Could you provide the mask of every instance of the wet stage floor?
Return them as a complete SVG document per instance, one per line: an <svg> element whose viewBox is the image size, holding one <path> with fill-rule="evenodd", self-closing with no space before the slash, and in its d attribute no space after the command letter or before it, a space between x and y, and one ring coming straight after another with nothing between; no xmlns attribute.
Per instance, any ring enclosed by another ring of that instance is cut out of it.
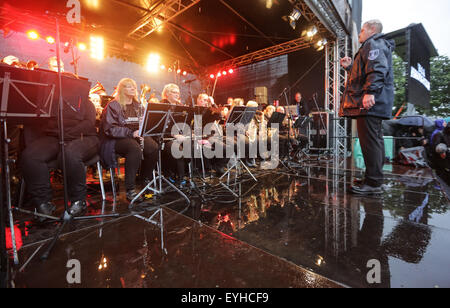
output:
<svg viewBox="0 0 450 308"><path fill-rule="evenodd" d="M241 191L241 198L233 198L231 194L213 181L207 186L198 185L202 198L195 191L189 194L192 203L188 205L175 191L148 203L162 204L162 212L155 212L156 206L130 212L122 190L116 203L109 200L102 204L99 192L92 191L89 214L118 212L122 217L76 222L67 227L46 262L39 258L57 227L54 223L37 224L22 214L15 214L21 242L19 253L20 264L13 269L12 280L15 287L136 287L217 288L384 287L450 287L450 206L445 189L430 169L415 169L399 166L386 166L385 193L372 197L359 197L347 192L349 183L362 174L360 170L333 169L330 162L316 162L291 170L283 168L272 171L254 171L258 180L257 184L247 176L242 184L235 187ZM81 263L81 284L68 284L67 279L67 261L76 259ZM380 278L379 283L370 284L367 276ZM154 214L153 221L162 222L158 225L144 220ZM379 276L371 276L373 269L379 269ZM59 200L59 212L63 208Z"/></svg>

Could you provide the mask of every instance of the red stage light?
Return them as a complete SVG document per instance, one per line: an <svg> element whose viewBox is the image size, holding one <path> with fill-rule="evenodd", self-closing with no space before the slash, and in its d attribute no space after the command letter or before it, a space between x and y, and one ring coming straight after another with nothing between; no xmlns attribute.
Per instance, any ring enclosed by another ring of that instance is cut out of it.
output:
<svg viewBox="0 0 450 308"><path fill-rule="evenodd" d="M177 72L177 74L180 74L181 73L181 69L178 69Z"/></svg>
<svg viewBox="0 0 450 308"><path fill-rule="evenodd" d="M213 75L212 73L210 76L211 79L214 79L215 77L214 73Z"/></svg>
<svg viewBox="0 0 450 308"><path fill-rule="evenodd" d="M234 70L233 69L229 69L228 73L229 72L231 74L235 73L234 72Z"/></svg>
<svg viewBox="0 0 450 308"><path fill-rule="evenodd" d="M50 36L46 37L46 39L47 43L52 44L56 43L55 42L55 39L53 37Z"/></svg>
<svg viewBox="0 0 450 308"><path fill-rule="evenodd" d="M36 31L32 30L28 31L27 34L28 38L32 40L36 40L39 39L39 35Z"/></svg>
<svg viewBox="0 0 450 308"><path fill-rule="evenodd" d="M222 75L226 76L228 74L226 73L228 72L224 71L223 70Z"/></svg>
<svg viewBox="0 0 450 308"><path fill-rule="evenodd" d="M187 72L185 71L183 71L183 76L186 76L187 74Z"/></svg>
<svg viewBox="0 0 450 308"><path fill-rule="evenodd" d="M221 77L222 75L223 74L219 73L218 72L217 77Z"/></svg>

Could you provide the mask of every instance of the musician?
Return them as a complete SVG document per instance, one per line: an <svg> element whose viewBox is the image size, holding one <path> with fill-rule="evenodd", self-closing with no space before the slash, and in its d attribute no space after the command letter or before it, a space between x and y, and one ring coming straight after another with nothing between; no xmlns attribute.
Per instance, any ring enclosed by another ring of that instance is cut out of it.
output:
<svg viewBox="0 0 450 308"><path fill-rule="evenodd" d="M73 216L79 216L83 214L87 208L86 197L87 192L86 181L86 174L84 162L89 160L97 154L99 142L95 125L95 108L89 100L85 100L79 109L73 108L64 108L64 132L67 187L70 204L69 213ZM37 139L32 140L26 147L22 154L21 163L23 176L32 199L32 203L38 212L46 215L50 215L54 212L55 208L52 202L52 191L49 172L48 163L57 159L61 167L61 151L58 124L56 118L51 118L48 122L45 134Z"/></svg>
<svg viewBox="0 0 450 308"><path fill-rule="evenodd" d="M171 178L169 179L175 183L176 181L179 186L184 186L186 183L185 177L186 163L183 158L177 159L174 158L171 151L174 141L169 141L164 148L163 154L166 163L164 165L169 165L169 170L176 174L175 179ZM175 84L166 84L162 92L162 99L160 103L175 105L183 106L181 99L181 94L179 86ZM180 141L180 147L183 145Z"/></svg>
<svg viewBox="0 0 450 308"><path fill-rule="evenodd" d="M55 72L58 72L58 64L57 57L55 56L48 58L48 69ZM63 72L64 72L64 64L62 60L60 60L60 71Z"/></svg>
<svg viewBox="0 0 450 308"><path fill-rule="evenodd" d="M17 67L21 67L20 62L18 58L12 55L8 55L10 56L7 56L2 59L2 63L4 63L8 65Z"/></svg>
<svg viewBox="0 0 450 308"><path fill-rule="evenodd" d="M302 98L302 94L299 92L298 91L295 95L295 99L294 104L295 105L297 106L299 115L301 116L308 117L311 111L309 105L307 101Z"/></svg>
<svg viewBox="0 0 450 308"><path fill-rule="evenodd" d="M245 102L243 98L235 98L233 102L232 106L244 106L245 104Z"/></svg>
<svg viewBox="0 0 450 308"><path fill-rule="evenodd" d="M212 106L210 98L207 94L203 93L202 93L198 96L196 105L200 107L206 107L210 108Z"/></svg>
<svg viewBox="0 0 450 308"><path fill-rule="evenodd" d="M125 180L126 196L127 200L131 201L137 196L136 187L136 175L141 165L142 156L144 160L142 168L143 177L149 179L152 177L152 172L156 166L158 155L158 144L150 137L143 138L139 136L139 120L144 114L144 110L142 105L137 98L137 86L135 81L128 78L123 78L119 83L117 87L117 95L114 100L109 103L102 114L100 133L101 140L100 155L103 163L108 168L117 166L116 155L125 156Z"/></svg>
<svg viewBox="0 0 450 308"><path fill-rule="evenodd" d="M103 111L103 108L101 104L101 98L99 94L97 94L93 93L95 94L90 94L89 97L90 101L92 102L96 109L96 118L99 122Z"/></svg>
<svg viewBox="0 0 450 308"><path fill-rule="evenodd" d="M279 153L281 158L286 157L289 153L290 148L297 144L293 127L294 124L291 119L290 119L286 116L280 128L279 129L279 141L280 149ZM284 114L286 114L284 108L280 106L281 107L277 107L276 112Z"/></svg>
<svg viewBox="0 0 450 308"><path fill-rule="evenodd" d="M208 168L214 169L217 175L221 175L225 172L224 167L225 161L220 158L215 158L209 159L205 157L204 160ZM210 108L214 105L214 99L210 96L202 92L197 98L196 106ZM199 142L204 146L208 146L212 149L217 146L220 141L216 140L214 146L205 139ZM222 149L225 149L225 145L222 141L221 145ZM221 118L223 115L221 112ZM216 124L219 125L217 122L216 120Z"/></svg>
<svg viewBox="0 0 450 308"><path fill-rule="evenodd" d="M161 103L163 103L175 105L183 105L181 102L181 95L179 86L175 84L167 84L164 88L162 92L162 98Z"/></svg>

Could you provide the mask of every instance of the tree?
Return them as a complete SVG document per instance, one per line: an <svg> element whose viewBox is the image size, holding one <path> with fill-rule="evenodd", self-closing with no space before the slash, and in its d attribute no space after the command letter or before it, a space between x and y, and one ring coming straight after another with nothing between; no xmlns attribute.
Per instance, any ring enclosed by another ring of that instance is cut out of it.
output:
<svg viewBox="0 0 450 308"><path fill-rule="evenodd" d="M450 57L443 55L445 56L438 56L430 59L431 81L430 108L428 109L418 106L416 108L419 113L427 116L446 117L450 117ZM406 64L398 55L394 54L393 58L394 74L395 95L394 108L394 114L396 114L405 101L406 69Z"/></svg>

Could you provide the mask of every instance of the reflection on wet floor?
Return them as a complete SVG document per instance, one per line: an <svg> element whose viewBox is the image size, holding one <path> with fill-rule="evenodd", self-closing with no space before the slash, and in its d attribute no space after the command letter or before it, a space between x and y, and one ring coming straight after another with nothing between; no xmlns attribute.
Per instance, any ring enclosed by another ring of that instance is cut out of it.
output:
<svg viewBox="0 0 450 308"><path fill-rule="evenodd" d="M83 265L83 287L316 287L335 287L339 284L352 287L450 287L450 269L447 265L450 255L450 204L431 171L427 169L412 170L401 166L392 166L392 171L386 174L385 192L377 197L358 197L347 192L347 185L362 172L355 170L335 169L328 163L317 163L296 169L296 174L284 169L258 174L258 183L248 180L239 185L242 197L234 200L227 191L208 186L198 186L203 195L191 194L191 205L187 207L185 202L170 194L158 201L164 205L163 233L159 227L130 214L124 199L104 204L93 194L90 214L116 211L126 216L113 220L105 220L102 228L91 222L76 223L70 233L62 237L48 261L42 263L35 256L22 272L15 272L15 283L17 287L46 286L69 286L66 281L67 259L78 259ZM51 224L43 226L23 221L19 226L24 246L20 251L21 265L41 246L39 241L50 238L54 229ZM367 277L373 259L379 263L381 284L369 284ZM152 211L141 213L141 218L150 217Z"/></svg>

